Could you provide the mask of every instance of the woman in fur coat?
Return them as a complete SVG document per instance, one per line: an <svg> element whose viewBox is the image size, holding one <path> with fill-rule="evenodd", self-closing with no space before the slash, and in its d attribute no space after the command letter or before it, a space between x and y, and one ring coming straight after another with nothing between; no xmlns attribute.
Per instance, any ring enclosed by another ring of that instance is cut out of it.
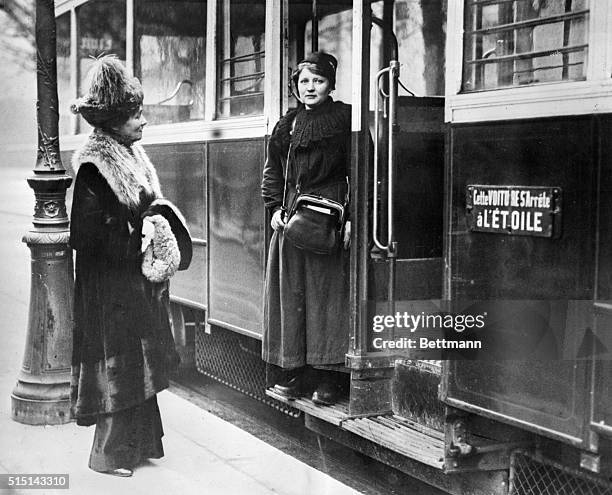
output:
<svg viewBox="0 0 612 495"><path fill-rule="evenodd" d="M94 128L86 143L73 157L73 166L76 173L71 219L71 246L76 252L76 268L71 396L74 416L79 425L97 425L89 462L90 469L120 476L132 476L132 468L148 458L163 457L162 437L163 433L156 394L168 386L167 374L176 357L167 311L167 282L153 283L142 274L143 230L150 239L150 203L162 196L156 172L138 141L146 121L142 114L143 93L139 81L129 76L122 64L111 55L97 59L92 69L89 92L72 106L73 112L81 114Z"/></svg>

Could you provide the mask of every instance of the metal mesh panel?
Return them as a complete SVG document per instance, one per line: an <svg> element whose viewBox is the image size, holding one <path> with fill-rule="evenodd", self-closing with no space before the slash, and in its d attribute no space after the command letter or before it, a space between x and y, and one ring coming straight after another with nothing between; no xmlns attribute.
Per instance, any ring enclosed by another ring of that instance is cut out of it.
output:
<svg viewBox="0 0 612 495"><path fill-rule="evenodd" d="M265 395L266 381L265 363L261 360L261 344L258 340L217 327L213 327L210 333L206 333L204 325L196 324L196 364L197 370L205 375L283 412L294 417L299 416L299 411L269 397Z"/></svg>
<svg viewBox="0 0 612 495"><path fill-rule="evenodd" d="M511 458L510 483L509 495L612 495L612 484L589 474L563 466L553 461L538 459L526 452L514 452Z"/></svg>

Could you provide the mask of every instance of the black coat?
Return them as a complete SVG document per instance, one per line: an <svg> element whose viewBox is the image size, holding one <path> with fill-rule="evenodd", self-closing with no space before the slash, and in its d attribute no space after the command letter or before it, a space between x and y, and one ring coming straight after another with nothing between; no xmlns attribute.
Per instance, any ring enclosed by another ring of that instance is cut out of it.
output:
<svg viewBox="0 0 612 495"><path fill-rule="evenodd" d="M285 205L290 207L297 185L303 193L317 193L344 204L346 177L350 177L351 127L351 106L341 102L336 102L329 98L326 102L311 110L307 110L302 106L287 113L276 125L269 140L267 158L263 173L262 194L265 206L272 211L283 204L284 178L288 152L290 152L288 172L288 196L285 200Z"/></svg>
<svg viewBox="0 0 612 495"><path fill-rule="evenodd" d="M349 252L341 248L332 255L319 255L296 249L280 230L274 232L271 240L267 265L264 298L264 328L262 340L262 356L265 361L284 368L295 368L307 365L325 365L343 363L349 342ZM267 159L263 172L262 194L265 205L271 213L283 204L284 172L288 167L288 188L285 206L290 208L298 185L301 192L318 194L343 204L347 189L346 178L350 173L351 129L351 106L329 99L311 111L301 107L288 113L277 124L269 140ZM287 154L290 162L287 168Z"/></svg>
<svg viewBox="0 0 612 495"><path fill-rule="evenodd" d="M168 285L150 283L141 273L140 237L142 220L151 201L161 195L156 174L140 145L124 146L107 134L96 130L82 150L76 153L73 164L78 171L75 183L71 219L71 246L76 252L76 266L71 395L73 415L79 424L94 424L98 414L111 413L140 404L168 386L167 370L174 351L168 316Z"/></svg>

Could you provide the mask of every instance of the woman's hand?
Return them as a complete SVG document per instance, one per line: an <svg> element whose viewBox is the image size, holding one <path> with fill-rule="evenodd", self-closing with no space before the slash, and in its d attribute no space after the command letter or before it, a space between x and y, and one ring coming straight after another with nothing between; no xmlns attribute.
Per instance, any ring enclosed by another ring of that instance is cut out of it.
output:
<svg viewBox="0 0 612 495"><path fill-rule="evenodd" d="M141 252L144 253L149 244L152 242L155 230L155 226L149 217L144 217L142 225L142 233Z"/></svg>
<svg viewBox="0 0 612 495"><path fill-rule="evenodd" d="M271 221L271 226L275 231L279 229L283 229L285 225L284 216L284 211L281 209L277 209L273 214Z"/></svg>
<svg viewBox="0 0 612 495"><path fill-rule="evenodd" d="M344 250L348 250L350 246L351 240L351 222L350 220L346 221L344 228L343 242Z"/></svg>

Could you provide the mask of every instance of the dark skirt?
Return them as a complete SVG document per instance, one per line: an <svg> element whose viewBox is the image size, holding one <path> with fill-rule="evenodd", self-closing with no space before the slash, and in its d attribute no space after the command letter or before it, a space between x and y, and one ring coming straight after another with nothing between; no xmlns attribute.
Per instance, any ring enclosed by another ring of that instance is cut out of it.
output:
<svg viewBox="0 0 612 495"><path fill-rule="evenodd" d="M286 369L296 368L306 365L324 365L344 363L349 341L349 251L342 249L332 255L320 255L299 249L284 238L282 231L275 231L271 239L266 276L264 299L264 327L262 347L262 357L267 362Z"/></svg>
<svg viewBox="0 0 612 495"><path fill-rule="evenodd" d="M113 413L98 416L93 444L88 467L99 472L108 471L119 468L131 468L150 458L162 458L164 453L161 439L163 435L161 419L156 396L134 407Z"/></svg>

